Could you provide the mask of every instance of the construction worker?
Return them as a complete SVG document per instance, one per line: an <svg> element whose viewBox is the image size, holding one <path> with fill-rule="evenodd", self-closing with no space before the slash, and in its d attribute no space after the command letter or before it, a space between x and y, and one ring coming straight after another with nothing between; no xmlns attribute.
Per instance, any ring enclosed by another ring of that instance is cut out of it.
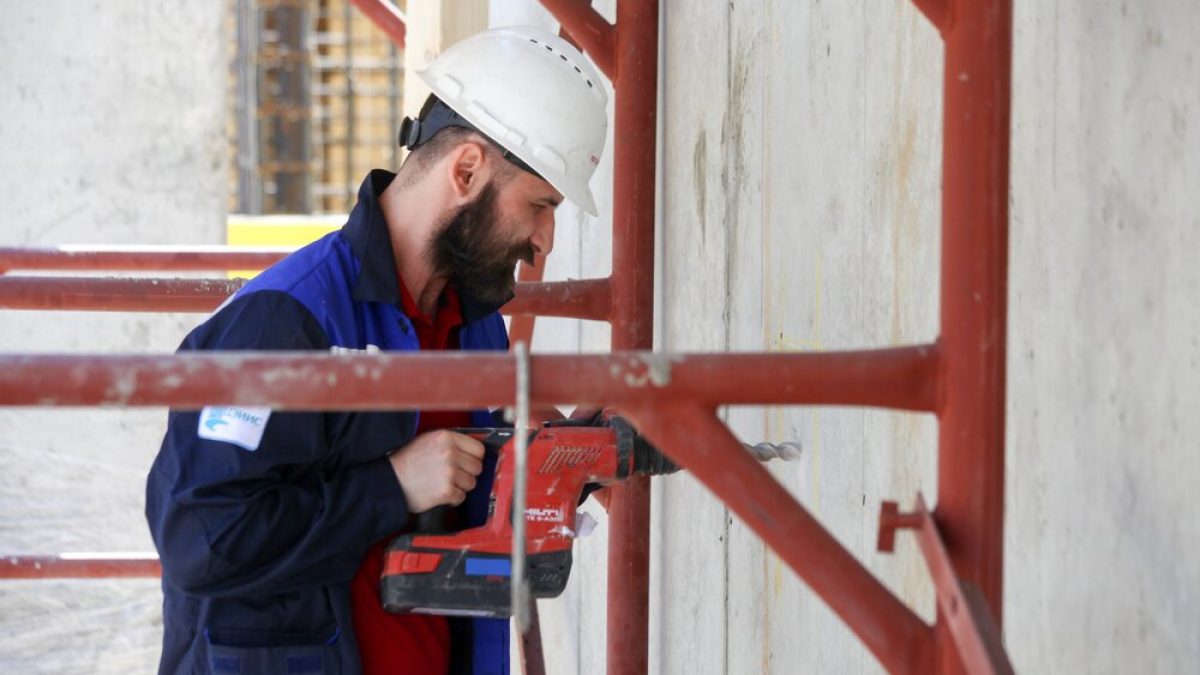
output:
<svg viewBox="0 0 1200 675"><path fill-rule="evenodd" d="M298 412L214 406L198 411L172 411L163 444L148 478L146 516L163 565L164 639L160 673L508 673L508 621L385 614L377 598L383 544L412 525L412 515L440 505L458 505L466 526L484 522L493 469L479 442L445 428L496 425L488 411ZM431 349L504 350L509 344L499 308L512 297L515 265L552 250L555 208L565 197L593 216L597 212L589 184L606 138L606 96L594 69L576 49L550 32L525 27L487 30L448 49L420 74L433 92L416 120L405 120L400 142L412 150L397 175L377 169L366 178L345 227L292 254L248 283L184 340L180 350L418 351Z"/></svg>

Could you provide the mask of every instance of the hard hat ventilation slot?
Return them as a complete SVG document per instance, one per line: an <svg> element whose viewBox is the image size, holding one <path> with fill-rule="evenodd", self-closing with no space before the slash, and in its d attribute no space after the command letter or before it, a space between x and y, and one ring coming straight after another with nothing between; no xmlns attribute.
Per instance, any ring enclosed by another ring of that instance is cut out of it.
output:
<svg viewBox="0 0 1200 675"><path fill-rule="evenodd" d="M534 38L527 38L531 44L543 46L545 50L558 55L561 60L574 68L575 72L582 76L589 88L594 88L594 84L592 80L585 75L579 66L574 64L566 55L555 51L553 46L544 43Z"/></svg>

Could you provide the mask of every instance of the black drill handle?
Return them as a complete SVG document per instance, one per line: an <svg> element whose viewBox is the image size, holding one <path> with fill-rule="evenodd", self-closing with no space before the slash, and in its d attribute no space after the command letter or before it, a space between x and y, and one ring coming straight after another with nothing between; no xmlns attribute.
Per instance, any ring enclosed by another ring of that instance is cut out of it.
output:
<svg viewBox="0 0 1200 675"><path fill-rule="evenodd" d="M445 534L450 532L449 523L452 507L448 505L439 505L416 515L415 523L412 529L412 533L429 534Z"/></svg>

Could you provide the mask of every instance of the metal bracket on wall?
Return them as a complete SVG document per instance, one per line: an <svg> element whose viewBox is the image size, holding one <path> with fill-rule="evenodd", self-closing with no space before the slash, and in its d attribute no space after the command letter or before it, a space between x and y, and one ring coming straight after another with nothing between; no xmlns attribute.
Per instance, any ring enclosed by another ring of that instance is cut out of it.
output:
<svg viewBox="0 0 1200 675"><path fill-rule="evenodd" d="M929 568L935 586L938 609L942 616L949 624L950 633L967 672L985 675L1011 675L1014 671L1002 644L1000 631L991 616L984 598L978 587L957 577L949 558L934 516L927 508L922 495L918 493L913 512L900 512L896 501L883 501L881 507L877 551L888 553L894 552L896 530L908 529L916 531L918 544Z"/></svg>

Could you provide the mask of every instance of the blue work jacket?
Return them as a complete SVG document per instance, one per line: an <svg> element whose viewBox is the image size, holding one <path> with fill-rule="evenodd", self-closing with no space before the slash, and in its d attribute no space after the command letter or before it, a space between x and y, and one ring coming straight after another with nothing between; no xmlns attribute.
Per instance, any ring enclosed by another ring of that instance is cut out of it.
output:
<svg viewBox="0 0 1200 675"><path fill-rule="evenodd" d="M351 612L350 583L371 544L405 527L410 514L387 455L413 438L419 412L273 412L268 409L212 406L199 411L171 410L167 433L147 480L146 516L162 562L164 640L160 674L359 673L361 669ZM419 350L417 334L403 311L391 242L378 198L395 174L374 170L363 183L357 203L344 227L299 250L253 279L183 341L180 350ZM453 673L508 674L508 621L451 619ZM460 343L463 350L506 350L507 331L497 311L463 296ZM473 526L484 522L494 466L488 466L468 500L468 518ZM473 426L495 426L488 411L472 412Z"/></svg>

